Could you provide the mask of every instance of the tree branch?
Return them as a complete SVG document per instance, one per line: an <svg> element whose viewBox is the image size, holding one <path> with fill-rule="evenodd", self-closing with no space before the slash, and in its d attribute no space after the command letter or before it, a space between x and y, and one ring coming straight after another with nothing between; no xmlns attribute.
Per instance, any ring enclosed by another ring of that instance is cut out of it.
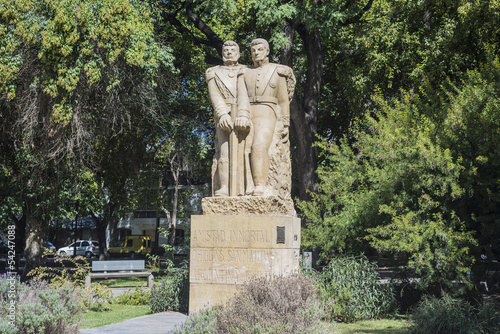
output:
<svg viewBox="0 0 500 334"><path fill-rule="evenodd" d="M202 32L209 40L204 44L215 48L222 58L222 48L224 41L201 19L198 14L194 12L192 5L190 0L186 0L185 5L186 11L189 19L195 24L196 28Z"/></svg>
<svg viewBox="0 0 500 334"><path fill-rule="evenodd" d="M205 59L207 63L215 65L222 65L222 47L224 42L199 16L194 10L190 1L186 0L184 6L187 15L189 19L199 31L203 33L208 38L205 39L198 37L189 30L182 22L177 19L177 15L182 7L180 8L173 14L165 10L161 13L162 17L182 34L190 39L194 43L199 46L204 45L215 49L219 53L220 58L214 56L209 53L205 52Z"/></svg>
<svg viewBox="0 0 500 334"><path fill-rule="evenodd" d="M341 26L345 26L359 22L363 15L369 10L370 10L373 4L374 0L369 0L367 4L363 8L361 11L361 12L342 23Z"/></svg>

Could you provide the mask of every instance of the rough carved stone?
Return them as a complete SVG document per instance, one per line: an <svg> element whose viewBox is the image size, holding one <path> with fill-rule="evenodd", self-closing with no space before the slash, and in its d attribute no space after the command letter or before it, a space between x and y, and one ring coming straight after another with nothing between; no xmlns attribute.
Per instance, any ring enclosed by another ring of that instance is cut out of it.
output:
<svg viewBox="0 0 500 334"><path fill-rule="evenodd" d="M239 197L205 197L202 201L203 215L266 215L289 216L294 216L294 208L292 199L290 198L284 200L276 196L243 196Z"/></svg>

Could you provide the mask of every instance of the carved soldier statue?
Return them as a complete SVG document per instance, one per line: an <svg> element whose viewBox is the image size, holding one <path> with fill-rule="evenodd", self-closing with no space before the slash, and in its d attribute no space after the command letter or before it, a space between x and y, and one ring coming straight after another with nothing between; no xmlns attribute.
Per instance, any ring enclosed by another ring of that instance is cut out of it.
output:
<svg viewBox="0 0 500 334"><path fill-rule="evenodd" d="M236 129L241 132L250 131L251 135L249 140L250 148L250 167L253 180L253 188L252 195L257 196L277 195L281 188L286 189L284 197L289 197L291 179L288 134L290 119L289 103L292 97L296 81L291 68L280 64L269 63L269 46L266 40L259 38L252 41L251 46L251 54L254 65L240 70L238 74L238 114L234 124ZM274 160L272 164L274 175L270 175L270 160ZM270 186L268 180L272 180L274 184ZM287 174L284 178L278 174Z"/></svg>
<svg viewBox="0 0 500 334"><path fill-rule="evenodd" d="M213 196L229 196L230 165L229 154L230 135L235 135L234 130L234 120L236 116L237 90L237 74L244 66L238 63L240 55L238 44L232 41L226 41L223 46L222 52L224 65L209 68L206 72L206 79L210 96L214 110L215 123L216 127L216 151L212 168ZM233 107L233 115L230 114Z"/></svg>

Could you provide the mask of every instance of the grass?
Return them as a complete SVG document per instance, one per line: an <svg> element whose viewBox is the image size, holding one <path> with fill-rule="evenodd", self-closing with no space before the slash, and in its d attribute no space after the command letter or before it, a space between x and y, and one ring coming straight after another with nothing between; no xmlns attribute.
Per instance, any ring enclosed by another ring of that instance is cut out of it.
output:
<svg viewBox="0 0 500 334"><path fill-rule="evenodd" d="M412 323L405 317L400 317L397 319L386 319L363 321L352 323L336 323L334 324L324 323L324 333L341 334L405 334ZM149 314L149 306L139 306L112 304L109 311L99 312L90 311L84 314L80 329L99 327L121 322L130 319L143 316Z"/></svg>
<svg viewBox="0 0 500 334"><path fill-rule="evenodd" d="M89 311L84 314L83 319L80 326L81 329L99 327L121 322L130 319L143 316L149 314L149 306L145 305L136 306L132 305L112 304L110 306L110 310L106 311L100 312Z"/></svg>
<svg viewBox="0 0 500 334"><path fill-rule="evenodd" d="M353 323L341 323L337 324L335 333L342 334L402 334L407 333L411 323L406 317L400 317L397 319L383 319L377 320L361 321Z"/></svg>
<svg viewBox="0 0 500 334"><path fill-rule="evenodd" d="M146 287L147 285L147 278L143 277L130 277L128 278L97 278L92 280L93 282L102 284L110 288L115 287Z"/></svg>

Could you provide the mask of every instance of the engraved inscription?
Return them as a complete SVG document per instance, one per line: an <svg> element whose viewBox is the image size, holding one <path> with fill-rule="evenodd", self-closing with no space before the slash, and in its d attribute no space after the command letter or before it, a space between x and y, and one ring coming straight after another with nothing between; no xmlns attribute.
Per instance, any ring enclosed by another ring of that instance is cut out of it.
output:
<svg viewBox="0 0 500 334"><path fill-rule="evenodd" d="M190 281L193 282L208 283L231 284L241 284L248 280L249 278L254 277L260 277L269 275L268 273L260 271L254 271L238 269L196 269L190 272Z"/></svg>
<svg viewBox="0 0 500 334"><path fill-rule="evenodd" d="M235 230L232 229L228 230L192 230L192 237L193 241L222 243L229 242L261 243L267 243L271 241L271 235L265 230Z"/></svg>
<svg viewBox="0 0 500 334"><path fill-rule="evenodd" d="M268 235L268 231L260 230L230 230L230 240L234 242L269 242L270 240L270 236Z"/></svg>
<svg viewBox="0 0 500 334"><path fill-rule="evenodd" d="M222 262L239 264L262 263L270 263L272 255L271 250L250 249L218 248L194 248L191 250L192 262Z"/></svg>
<svg viewBox="0 0 500 334"><path fill-rule="evenodd" d="M226 231L224 230L193 230L192 232L192 236L191 236L194 241L203 241L224 242L226 239Z"/></svg>

